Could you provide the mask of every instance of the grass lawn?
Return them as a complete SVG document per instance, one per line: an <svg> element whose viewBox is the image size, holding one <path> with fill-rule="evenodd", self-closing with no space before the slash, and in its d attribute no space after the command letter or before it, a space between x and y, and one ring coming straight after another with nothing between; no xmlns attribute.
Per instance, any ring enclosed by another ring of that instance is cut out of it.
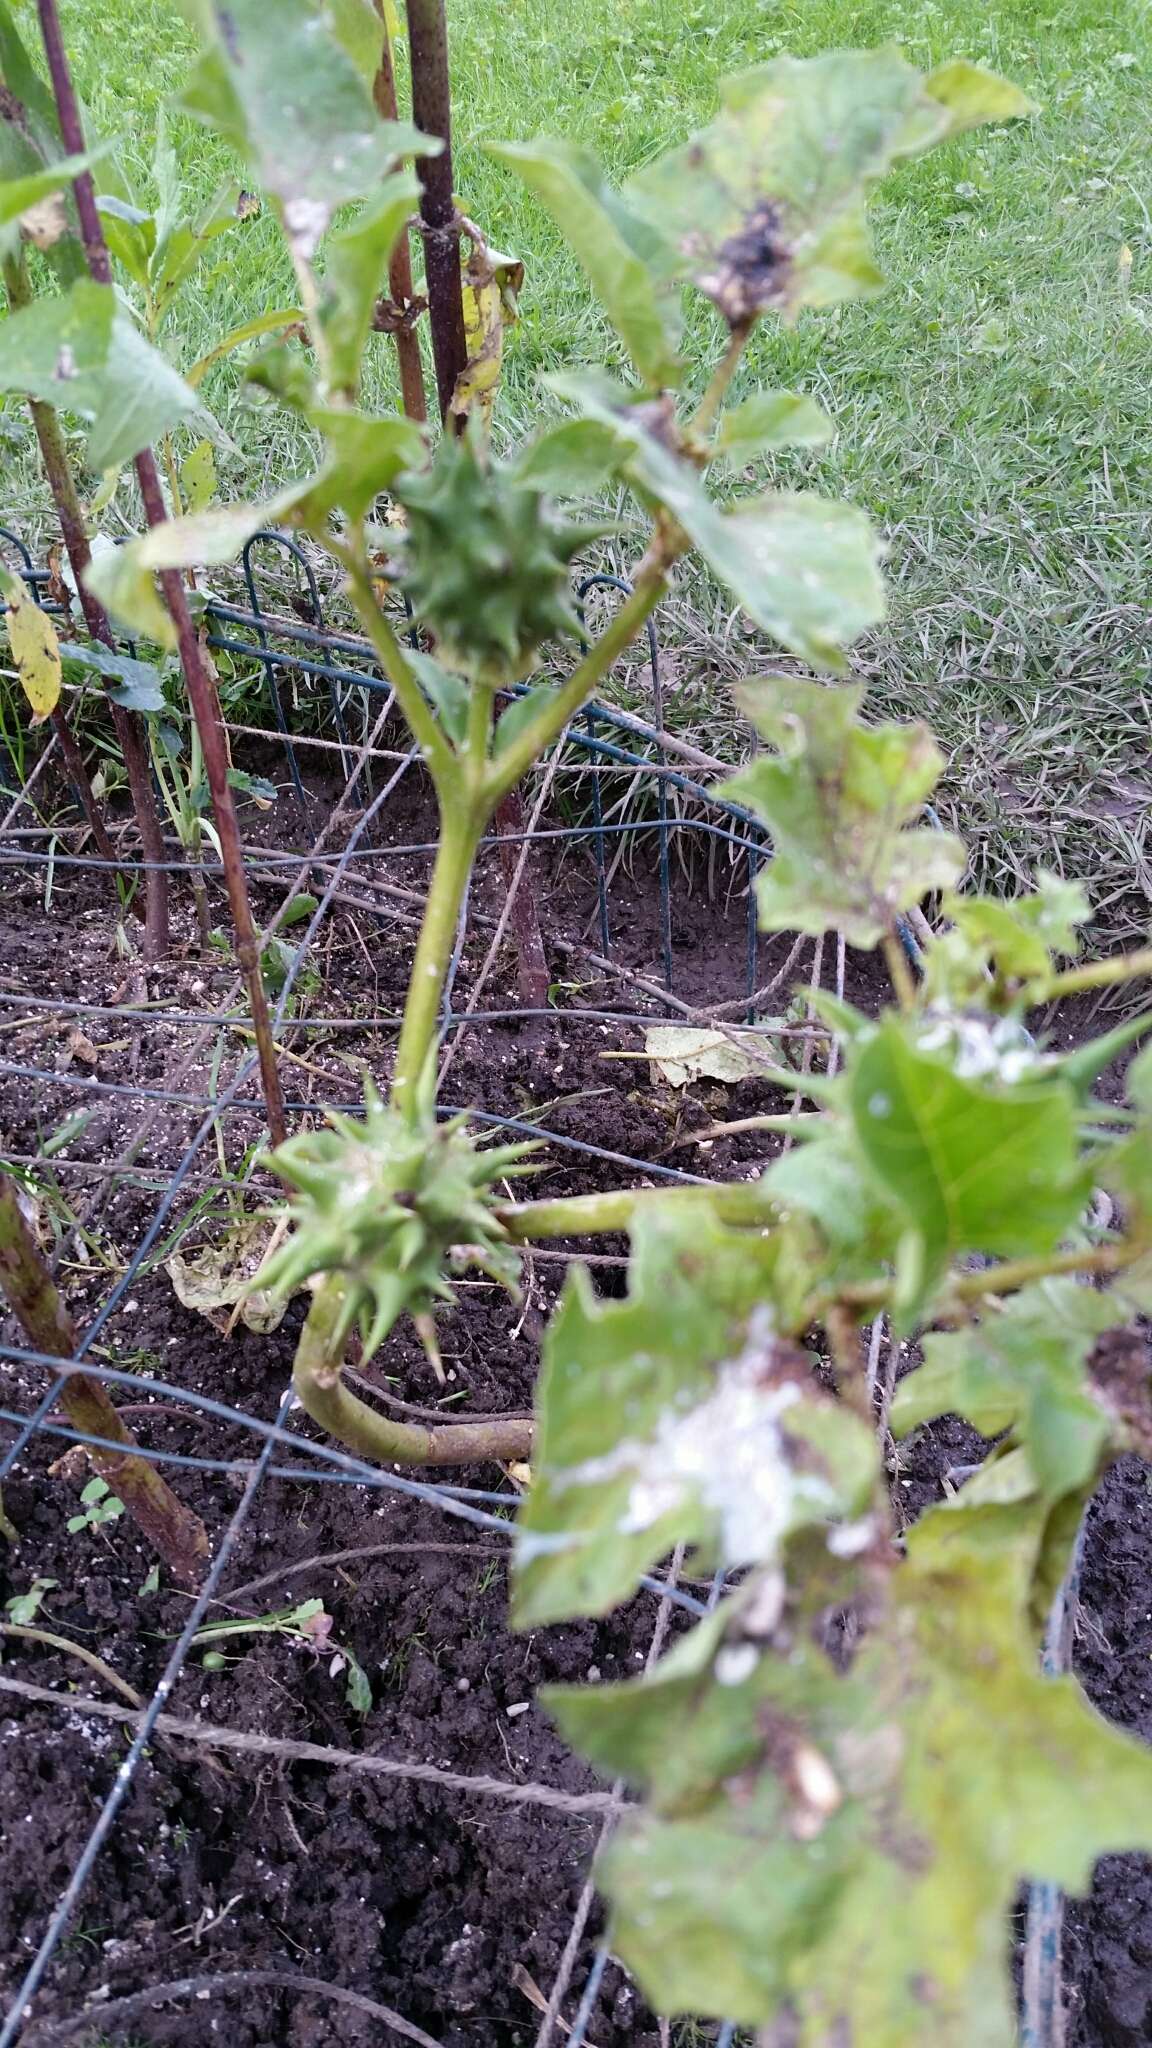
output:
<svg viewBox="0 0 1152 2048"><path fill-rule="evenodd" d="M590 142L620 176L710 115L717 76L772 53L895 40L920 64L964 53L1012 75L1041 105L1036 123L971 136L896 174L877 208L878 241L891 286L884 297L834 315L806 315L794 331L763 327L749 351L740 386L787 382L817 395L839 428L831 449L780 462L784 479L851 497L867 509L889 541L891 621L859 650L857 665L885 709L929 716L951 754L946 803L971 842L979 875L1021 874L1036 857L1089 877L1097 904L1130 933L1144 928L1152 879L1144 848L1152 784L1146 680L1152 620L1143 578L1152 473L1152 36L1141 0L1101 8L1094 0L807 1L741 0L513 0L497 11L474 0L449 0L456 92L458 187L495 242L525 256L529 275L501 406L507 435L540 416L539 372L618 354L578 272L535 203L481 153L483 139L558 130ZM131 175L145 175L157 105L186 75L190 38L168 0L73 0L63 9L82 89L104 130L121 133ZM711 724L716 675L771 665L768 650L729 624L727 605L699 579L685 586L669 615L674 722ZM235 322L294 296L271 222L253 221L184 300L189 359ZM203 388L245 453L224 475L229 491L272 480L307 457L238 396L235 369L223 368ZM229 166L215 142L183 123L177 133L185 175L208 192ZM0 505L28 521L35 485L19 455L9 456ZM698 305L690 331L703 368L717 342L710 314ZM391 363L381 340L379 401L390 392Z"/></svg>

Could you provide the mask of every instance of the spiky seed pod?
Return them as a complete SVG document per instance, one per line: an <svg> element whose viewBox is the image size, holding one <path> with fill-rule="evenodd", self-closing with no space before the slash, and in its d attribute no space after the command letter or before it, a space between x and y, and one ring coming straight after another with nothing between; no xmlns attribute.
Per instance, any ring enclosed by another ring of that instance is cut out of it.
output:
<svg viewBox="0 0 1152 2048"><path fill-rule="evenodd" d="M579 632L580 626L569 600L568 563L602 528L559 523L550 517L538 492L513 481L506 471L485 461L469 436L458 438L446 434L429 469L401 477L395 490L408 515L402 581L415 613L434 635L445 660L468 674L495 680L515 679L528 671L541 644L552 636Z"/></svg>
<svg viewBox="0 0 1152 2048"><path fill-rule="evenodd" d="M535 1147L523 1143L480 1150L460 1116L440 1125L431 1120L415 1127L382 1102L370 1080L366 1085L364 1121L330 1110L329 1128L292 1137L270 1157L274 1168L295 1191L292 1238L260 1268L259 1288L286 1296L319 1273L340 1272L348 1282L340 1342L358 1321L366 1357L379 1347L403 1310L426 1318L435 1300L453 1298L447 1268L454 1247L467 1247L469 1260L515 1293L520 1262L494 1212L494 1186L499 1178L528 1171L523 1159Z"/></svg>

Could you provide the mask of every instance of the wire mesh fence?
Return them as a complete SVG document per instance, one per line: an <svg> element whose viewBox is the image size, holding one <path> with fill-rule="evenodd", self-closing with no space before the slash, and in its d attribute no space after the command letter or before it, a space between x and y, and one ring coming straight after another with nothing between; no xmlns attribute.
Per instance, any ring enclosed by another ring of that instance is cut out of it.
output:
<svg viewBox="0 0 1152 2048"><path fill-rule="evenodd" d="M85 924L105 936L146 867L120 824L115 881L51 771L51 739L29 759L6 726L0 756L0 857L12 916L28 944L0 976L6 1163L40 1213L58 1260L84 1266L88 1319L72 1360L0 1344L8 1388L0 1410L0 1486L86 1438L59 1411L68 1372L81 1364L145 1417L193 1418L209 1439L202 1450L142 1440L144 1458L242 1490L220 1525L211 1566L149 1694L130 1712L0 1670L0 1699L118 1720L131 1739L50 1915L22 1967L0 2045L98 2037L169 2005L234 1992L276 1971L220 1972L143 1984L64 2020L43 2019L40 2002L152 1744L161 1739L307 1760L334 1770L413 1778L442 1792L597 1818L606 1830L623 1807L624 1789L581 1791L247 1733L168 1712L195 1640L215 1602L230 1600L229 1564L268 1487L357 1488L365 1502L406 1497L505 1547L518 1490L511 1476L494 1489L435 1482L372 1466L306 1431L289 1397L227 1401L124 1355L134 1293L190 1236L270 1193L255 1050L226 948L205 973L141 974L128 948L80 993L59 993ZM536 777L523 830L485 838L440 1017L443 1069L459 1061L459 1102L483 1125L541 1141L544 1193L575 1171L647 1184L701 1181L667 1144L628 1144L571 1114L562 1068L585 1036L610 1057L636 1058L636 1033L674 1019L734 1035L788 983L799 948L767 950L757 934L751 885L765 842L750 817L709 793L718 763L666 730L658 633L651 626L643 657L649 719L600 701L583 713ZM266 944L289 932L273 962L274 1025L291 1124L358 1101L365 1071L385 1078L434 839L423 773L365 641L336 625L312 564L294 540L264 532L243 553L243 602L212 596L201 603L200 631L217 664L233 756L279 784L269 809L246 803L246 865ZM536 2043L592 2041L609 1952L591 1933L595 1898L586 1885L541 2013ZM508 988L508 910L517 887L543 893L554 979L545 1006L525 1007ZM529 1031L556 1083L549 1102L484 1100L476 1050ZM676 1559L665 1578L645 1580L651 1663L676 1612L704 1613L707 1589L683 1584ZM374 2014L402 2038L431 2038L391 2008L298 1968L280 1973L284 1986ZM50 611L67 595L12 530L0 528L0 551ZM131 1243L104 1264L83 1258L115 1216L131 1218ZM620 577L593 574L577 590L581 607L604 605L629 588ZM560 1276L573 1251L534 1249L532 1264ZM188 850L170 840L166 868L189 883ZM194 865L211 893L222 868L205 847ZM731 2025L695 2036L731 2048ZM342 960L360 959L353 1003ZM89 702L76 692L70 710L83 721Z"/></svg>

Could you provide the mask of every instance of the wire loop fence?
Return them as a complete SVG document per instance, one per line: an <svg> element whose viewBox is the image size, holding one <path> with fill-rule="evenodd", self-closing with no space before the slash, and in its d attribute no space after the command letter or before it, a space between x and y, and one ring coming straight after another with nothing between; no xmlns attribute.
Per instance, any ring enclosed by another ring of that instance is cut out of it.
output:
<svg viewBox="0 0 1152 2048"><path fill-rule="evenodd" d="M0 1058L0 1079L70 1110L133 1107L141 1127L110 1156L83 1160L41 1147L7 1159L26 1184L47 1171L97 1183L82 1221L125 1186L150 1199L151 1213L92 1315L71 1361L0 1343L0 1359L13 1389L43 1379L39 1398L0 1405L0 1488L37 1443L99 1444L63 1420L58 1403L69 1372L81 1366L146 1412L194 1416L230 1447L195 1452L140 1444L140 1454L161 1466L231 1476L243 1484L208 1573L141 1715L93 1700L69 1701L82 1712L128 1721L133 1738L0 2027L0 2048L56 2038L57 2024L37 2019L36 2001L155 1734L191 1728L165 1711L197 1629L224 1586L229 1559L262 1488L273 1483L350 1486L421 1502L506 1544L516 1493L432 1482L375 1467L294 1427L290 1394L273 1420L164 1379L105 1362L111 1322L171 1243L188 1207L222 1186L266 1191L255 1051L246 1046L239 983L216 1005L169 1004L136 991L127 1002L59 998L48 980L42 992L0 984L0 1033L18 1034L46 1021L79 1030L106 1024L160 1035L170 1055L162 1077L110 1079L17 1055ZM603 701L582 711L550 761L537 815L523 833L486 836L479 859L515 840L577 870L588 925L560 948L574 972L613 991L596 1007L560 987L554 1007L531 1011L483 999L496 944L459 1002L463 923L441 1022L445 1043L468 1031L529 1022L572 1032L679 1018L736 1033L783 977L762 979L752 884L767 842L750 815L712 796L706 780L723 766L667 730L658 631L649 621L645 650L650 719ZM296 539L268 530L249 540L240 563L244 603L213 594L202 604L200 630L221 671L221 694L233 747L282 759L295 844L270 844L255 834L245 851L250 882L280 902L263 924L266 938L303 887L316 892L277 993L272 1027L282 1056L309 1061L292 1048L362 1035L383 1049L400 1024L397 1006L331 1017L298 998L340 911L349 906L410 946L434 840L391 830L392 806L410 820L418 750L386 741L392 694L363 638L332 623L314 564ZM6 721L0 731L0 866L11 881L36 884L48 909L61 888L88 889L109 865L82 844L82 814L50 810L42 764ZM677 992L677 877L727 864L725 908L744 899L738 968L707 1007ZM500 1114L481 1103L466 1105L481 1125L547 1141L550 1159L589 1161L646 1184L702 1184L704 1175L575 1136L528 1115ZM569 2025L564 2018L593 1896L586 1892L536 2039L545 2048L562 2026L571 2048L587 2043L610 1952L597 1942ZM428 1781L524 1803L537 1796L558 1812L616 1814L622 1791L574 1794L443 1771ZM59 584L15 530L0 526L0 550L48 611L61 613ZM624 957L636 951L634 863L654 868L656 973L644 973ZM705 1603L679 1581L677 1567L643 1584L656 1601L654 1657L674 1608L699 1616ZM291 1118L313 1115L325 1101L354 1106L359 1073L327 1066L317 1089L287 1099ZM305 762L310 753L323 769L338 760L342 792L318 831ZM217 1134L236 1127L250 1140L236 1176L208 1174L202 1161ZM577 586L578 609L629 592L624 578L596 571ZM172 1159L155 1159L157 1119L169 1113L192 1120ZM0 1700L69 1700L6 1673L0 1674ZM116 870L138 878L149 864L133 856L120 831ZM469 928L502 930L473 892ZM227 1043L230 1069L204 1072L205 1050ZM408 1776L420 1768L372 1756L361 1767ZM201 1727L197 1741L244 1744L238 1732ZM70 692L69 711L86 719L97 693ZM183 848L174 844L164 867L187 877ZM385 2014L358 1994L329 1986L331 1995ZM703 2036L731 2048L735 2030L728 2024ZM196 866L211 882L222 869L206 852ZM392 2013L394 2032L429 2039ZM143 2010L147 1990L114 2004ZM184 1990L171 1984L154 1987L157 2001ZM350 1752L330 1750L330 1763L357 1762ZM250 716L253 702L268 705L268 721ZM72 2016L58 2038L78 2038ZM315 1762L318 1745L294 1745Z"/></svg>

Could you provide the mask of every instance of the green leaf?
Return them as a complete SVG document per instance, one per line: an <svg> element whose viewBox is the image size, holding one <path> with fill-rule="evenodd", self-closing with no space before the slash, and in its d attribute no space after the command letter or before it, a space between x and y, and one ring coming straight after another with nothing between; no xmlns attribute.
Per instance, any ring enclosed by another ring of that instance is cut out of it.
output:
<svg viewBox="0 0 1152 2048"><path fill-rule="evenodd" d="M803 61L786 55L721 82L721 112L707 128L641 172L624 188L624 200L647 216L678 248L681 271L712 299L732 327L740 327L770 308L793 320L802 308L831 306L876 291L884 282L875 264L865 210L871 186L900 158L918 154L963 125L961 101L975 108L977 92L940 72L936 95L893 46L869 51L838 51Z"/></svg>
<svg viewBox="0 0 1152 2048"><path fill-rule="evenodd" d="M371 88L379 69L385 36L385 23L372 0L323 0L321 15L324 25L352 60L365 84ZM388 34L393 40L396 32L389 24Z"/></svg>
<svg viewBox="0 0 1152 2048"><path fill-rule="evenodd" d="M758 756L716 790L748 808L771 829L775 855L756 881L762 928L818 933L835 928L854 946L874 947L904 911L930 891L954 883L964 864L963 847L952 836L927 829L909 829L935 784L944 762L927 728L921 724L864 726L859 720L862 688L829 689L800 679L776 677L744 684L735 691L736 699L777 753Z"/></svg>
<svg viewBox="0 0 1152 2048"><path fill-rule="evenodd" d="M438 714L442 725L449 738L456 743L462 742L465 736L470 695L468 686L462 677L447 670L431 656L418 649L405 648L405 660L414 671L424 694Z"/></svg>
<svg viewBox="0 0 1152 2048"><path fill-rule="evenodd" d="M8 0L0 0L0 81L20 104L27 121L29 145L41 156L50 160L59 156L61 149L58 118L50 88L32 62L18 30ZM16 125L1 120L0 127Z"/></svg>
<svg viewBox="0 0 1152 2048"><path fill-rule="evenodd" d="M789 1212L798 1211L815 1221L831 1254L829 1280L842 1282L875 1276L878 1261L890 1262L903 1226L900 1212L872 1178L851 1127L838 1123L772 1161L761 1177L767 1195Z"/></svg>
<svg viewBox="0 0 1152 2048"><path fill-rule="evenodd" d="M655 389L678 383L683 369L675 350L673 311L654 260L659 241L608 187L593 153L566 141L538 138L535 142L488 144L489 153L517 173L550 213L576 255L644 382Z"/></svg>
<svg viewBox="0 0 1152 2048"><path fill-rule="evenodd" d="M889 1016L849 1061L850 1104L858 1142L872 1172L905 1214L910 1239L918 1249L908 1308L919 1304L948 1261L966 1252L1010 1255L1051 1250L1075 1220L1089 1190L1078 1152L1076 1104L1071 1090L1058 1080L998 1083L994 1068L980 1080L963 1079L943 1047L924 1051L917 1035L930 1035L930 1027Z"/></svg>
<svg viewBox="0 0 1152 2048"><path fill-rule="evenodd" d="M279 923L282 928L289 928L310 918L319 906L319 899L310 893L305 892L295 895L279 914Z"/></svg>
<svg viewBox="0 0 1152 2048"><path fill-rule="evenodd" d="M94 643L66 642L60 650L65 669L76 668L85 673L96 673L108 679L107 694L125 709L144 714L161 713L166 707L161 675L156 666Z"/></svg>
<svg viewBox="0 0 1152 2048"><path fill-rule="evenodd" d="M600 491L618 471L622 448L615 428L591 419L570 419L547 430L516 455L510 470L517 481L546 493L576 495Z"/></svg>
<svg viewBox="0 0 1152 2048"><path fill-rule="evenodd" d="M969 1001L983 989L990 964L999 979L1021 982L1044 978L1052 972L1054 955L1073 956L1079 949L1078 926L1090 919L1090 905L1082 885L1040 869L1035 893L1010 900L957 894L945 898L940 909L953 922L954 932L928 950L925 973L929 996Z"/></svg>
<svg viewBox="0 0 1152 2048"><path fill-rule="evenodd" d="M0 184L0 253L13 253L19 246L21 221L25 221L29 237L38 247L50 247L68 228L66 205L72 179L106 154L109 146L105 142L83 153L60 159L21 177L5 178ZM45 202L59 198L59 207L51 214L45 206Z"/></svg>
<svg viewBox="0 0 1152 2048"><path fill-rule="evenodd" d="M806 493L769 494L722 512L708 497L695 466L666 446L665 438L675 425L669 404L638 405L608 379L576 373L549 377L551 387L579 407L584 416L616 430L620 452L618 467L645 503L662 505L684 530L713 571L757 624L797 655L818 666L843 667L842 648L884 615L883 589L878 568L880 545L866 517L853 507Z"/></svg>
<svg viewBox="0 0 1152 2048"><path fill-rule="evenodd" d="M0 566L0 593L6 604L4 623L20 683L32 712L31 725L40 724L52 714L59 700L61 685L61 658L58 637L52 620L36 603L23 580Z"/></svg>
<svg viewBox="0 0 1152 2048"><path fill-rule="evenodd" d="M105 239L113 258L121 264L141 291L149 290L151 257L155 246L155 218L113 195L100 194L97 198Z"/></svg>
<svg viewBox="0 0 1152 2048"><path fill-rule="evenodd" d="M302 319L300 308L287 308L269 311L242 323L230 331L197 361L187 373L185 381L194 389L198 387L208 370L224 357L249 341L268 333L298 326Z"/></svg>
<svg viewBox="0 0 1152 2048"><path fill-rule="evenodd" d="M111 289L82 279L66 294L41 299L5 321L5 345L0 361L0 391L15 391L91 419L87 459L96 471L120 467L196 409L196 398L162 356L145 341Z"/></svg>
<svg viewBox="0 0 1152 2048"><path fill-rule="evenodd" d="M640 1575L680 1539L727 1564L774 1563L790 1531L855 1515L869 1498L877 1458L873 1433L820 1389L812 1359L784 1335L802 1315L808 1277L793 1238L721 1227L704 1192L698 1204L654 1205L634 1225L629 1293L625 1301L597 1301L585 1271L574 1271L550 1328L538 1398L538 1435L531 1491L519 1521L513 1609L516 1627L607 1610L632 1591Z"/></svg>
<svg viewBox="0 0 1152 2048"><path fill-rule="evenodd" d="M180 481L187 511L193 515L206 510L216 496L218 484L212 445L206 438L195 445L182 462L180 470Z"/></svg>
<svg viewBox="0 0 1152 2048"><path fill-rule="evenodd" d="M374 1703L371 1684L366 1672L347 1646L342 1644L340 1652L347 1666L347 1677L345 1691L346 1701L353 1711L362 1716L371 1712Z"/></svg>
<svg viewBox="0 0 1152 2048"><path fill-rule="evenodd" d="M554 698L555 686L550 683L541 683L527 690L508 704L499 717L493 736L493 758L498 759L523 731L527 730Z"/></svg>
<svg viewBox="0 0 1152 2048"><path fill-rule="evenodd" d="M981 125L1030 117L1038 112L1037 105L1009 81L966 59L952 59L934 70L924 79L925 91L946 108L949 118L947 133L953 135Z"/></svg>
<svg viewBox="0 0 1152 2048"><path fill-rule="evenodd" d="M598 1867L613 1908L610 1943L659 2012L701 2014L782 2031L801 2048L842 2040L881 2048L1010 2048L1016 2038L1008 1916L1020 1884L1029 1878L1083 1892L1098 1854L1152 1846L1152 1755L1089 1708L1074 1680L1039 1674L1027 1605L1044 1531L1044 1515L1029 1503L962 1513L933 1510L908 1534L908 1560L893 1572L889 1611L844 1670L823 1654L810 1632L797 1630L780 1656L745 1634L739 1668L710 1620L646 1680L612 1690L599 1716L558 1695L561 1726L589 1742L603 1771L623 1770L649 1790L651 1810L628 1812ZM659 1687L666 1687L663 1742L649 1739Z"/></svg>
<svg viewBox="0 0 1152 2048"><path fill-rule="evenodd" d="M175 646L174 631L156 592L154 578L161 569L215 566L234 560L250 537L263 527L285 522L322 530L330 514L339 507L355 520L365 512L378 493L422 456L423 443L418 426L400 417L370 418L353 411L316 410L309 416L329 442L329 459L317 475L292 485L262 504L217 506L183 519L171 520L92 562L85 578L88 587L128 630L144 634L166 648Z"/></svg>
<svg viewBox="0 0 1152 2048"><path fill-rule="evenodd" d="M1113 1421L1091 1395L1085 1365L1097 1337L1117 1322L1116 1302L1068 1278L1055 1277L1022 1291L976 1325L924 1338L924 1363L899 1384L892 1407L892 1429L897 1437L942 1414L958 1413L988 1438L1012 1429L1014 1442L1026 1450L1033 1485L1049 1503L1087 1488L1095 1479L1104 1450L1112 1438Z"/></svg>
<svg viewBox="0 0 1152 2048"><path fill-rule="evenodd" d="M186 112L215 129L252 164L261 186L275 199L287 237L298 260L310 263L336 208L370 191L402 154L436 154L440 145L408 124L381 122L356 64L327 28L321 11L308 0L227 0L194 0L194 10L207 46L178 102Z"/></svg>
<svg viewBox="0 0 1152 2048"><path fill-rule="evenodd" d="M24 1626L33 1623L47 1593L59 1585L59 1581L50 1577L36 1577L25 1593L13 1596L5 1601L5 1609L13 1623Z"/></svg>
<svg viewBox="0 0 1152 2048"><path fill-rule="evenodd" d="M715 443L715 453L735 465L747 463L760 454L790 447L812 448L826 444L834 433L833 422L817 403L805 395L785 390L757 392L722 415Z"/></svg>
<svg viewBox="0 0 1152 2048"><path fill-rule="evenodd" d="M362 358L376 298L386 286L388 261L409 217L418 205L419 187L413 171L403 170L391 175L354 222L330 238L327 249L323 296L319 316L328 347L330 387L354 398L359 387Z"/></svg>

